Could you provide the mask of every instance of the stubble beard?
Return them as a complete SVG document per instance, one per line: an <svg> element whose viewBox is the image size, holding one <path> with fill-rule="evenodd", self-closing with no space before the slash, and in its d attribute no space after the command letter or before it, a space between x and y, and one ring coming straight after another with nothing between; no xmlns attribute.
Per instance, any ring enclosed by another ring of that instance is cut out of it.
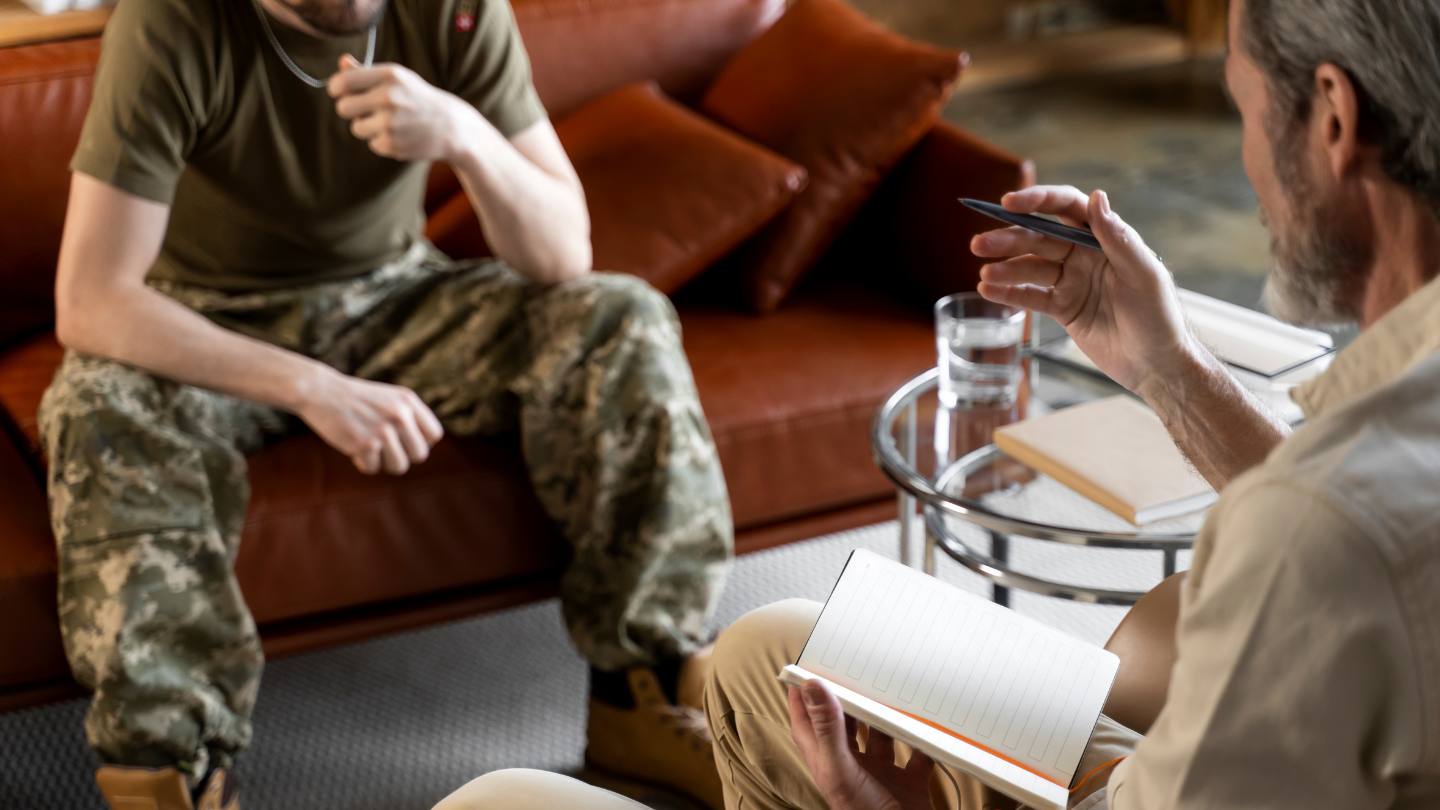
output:
<svg viewBox="0 0 1440 810"><path fill-rule="evenodd" d="M325 35L334 36L349 36L369 30L384 13L388 0L299 0L288 4L290 9L308 25Z"/></svg>
<svg viewBox="0 0 1440 810"><path fill-rule="evenodd" d="M1280 223L1261 212L1261 222L1270 230L1273 267L1265 284L1264 303L1271 314L1290 323L1307 326L1335 326L1352 324L1360 320L1366 276L1373 259L1373 248L1359 232L1357 221L1336 196L1322 197L1307 171L1298 145L1284 152L1284 147L1276 153L1277 178L1289 202L1289 215ZM1297 137L1274 141L1278 144L1298 144L1303 141Z"/></svg>

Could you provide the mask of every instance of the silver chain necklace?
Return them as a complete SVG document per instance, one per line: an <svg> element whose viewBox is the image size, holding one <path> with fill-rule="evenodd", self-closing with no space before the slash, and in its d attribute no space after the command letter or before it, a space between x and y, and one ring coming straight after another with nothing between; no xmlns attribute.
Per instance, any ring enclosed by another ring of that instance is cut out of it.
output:
<svg viewBox="0 0 1440 810"><path fill-rule="evenodd" d="M286 52L278 40L269 22L268 17L258 0L251 0L258 15L267 38L281 61L291 73L304 83L318 90L326 86L325 82L312 76L299 67ZM371 67L374 55L378 21L369 28L367 47L363 67Z"/></svg>

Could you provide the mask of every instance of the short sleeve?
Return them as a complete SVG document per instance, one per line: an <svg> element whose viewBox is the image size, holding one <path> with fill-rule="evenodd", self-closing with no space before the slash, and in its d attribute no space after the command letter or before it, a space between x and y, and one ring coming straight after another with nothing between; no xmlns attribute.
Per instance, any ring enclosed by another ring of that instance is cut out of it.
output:
<svg viewBox="0 0 1440 810"><path fill-rule="evenodd" d="M91 103L70 169L83 173L122 190L161 203L170 204L180 174L203 126L207 82L204 64L207 43L192 12L177 0L127 0L118 4L106 28Z"/></svg>
<svg viewBox="0 0 1440 810"><path fill-rule="evenodd" d="M449 35L451 42L446 89L469 102L503 135L508 138L526 129L547 116L533 84L530 63L508 0L455 0L454 24Z"/></svg>
<svg viewBox="0 0 1440 810"><path fill-rule="evenodd" d="M1308 807L1379 808L1391 806L1393 788L1377 775L1404 773L1417 762L1420 738L1412 650L1388 571L1374 543L1321 493L1303 491L1283 482L1260 480L1226 495L1205 529L1210 561L1186 583L1178 632L1178 658L1164 710L1134 755L1115 770L1106 793L1110 810Z"/></svg>

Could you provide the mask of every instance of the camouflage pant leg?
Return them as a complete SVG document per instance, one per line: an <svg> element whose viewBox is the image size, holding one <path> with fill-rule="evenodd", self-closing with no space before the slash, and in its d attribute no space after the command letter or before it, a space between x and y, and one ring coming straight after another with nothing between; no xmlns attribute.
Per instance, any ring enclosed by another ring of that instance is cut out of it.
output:
<svg viewBox="0 0 1440 810"><path fill-rule="evenodd" d="M231 572L249 490L241 448L258 444L262 431L277 426L279 417L269 410L204 390L165 381L120 363L70 352L41 403L40 422L50 464L49 495L59 558L59 611L65 648L76 678L95 693L86 721L87 738L104 761L132 766L176 766L198 778L212 765L222 765L248 742L262 659L255 627Z"/></svg>
<svg viewBox="0 0 1440 810"><path fill-rule="evenodd" d="M374 313L360 332L385 336L357 366L359 375L404 385L421 395L454 433L508 430L517 418L531 480L547 512L559 523L574 553L562 583L563 611L570 634L581 653L595 666L611 670L690 652L703 641L733 551L732 526L724 481L683 350L677 318L667 298L634 277L598 273L548 289L530 283L495 261L438 268L430 280Z"/></svg>

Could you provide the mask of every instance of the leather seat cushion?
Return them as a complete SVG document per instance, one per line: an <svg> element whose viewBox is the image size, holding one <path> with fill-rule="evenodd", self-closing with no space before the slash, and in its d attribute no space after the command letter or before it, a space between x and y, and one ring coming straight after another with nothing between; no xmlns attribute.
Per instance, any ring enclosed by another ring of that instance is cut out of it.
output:
<svg viewBox="0 0 1440 810"><path fill-rule="evenodd" d="M363 475L312 435L286 439L249 458L252 496L236 569L255 618L262 623L559 570L565 555L564 546L530 489L519 451L513 440L445 439L427 462L401 478ZM0 357L0 404L9 427L22 433L32 467L42 463L35 413L63 352L50 335L30 341ZM5 573L10 556L31 552L0 543L0 577ZM46 575L53 576L53 553L46 553ZM53 577L46 585L53 610Z"/></svg>
<svg viewBox="0 0 1440 810"><path fill-rule="evenodd" d="M565 546L532 492L517 445L511 441L448 437L436 446L429 459L402 477L362 475L344 458L308 434L271 445L250 458L252 496L236 570L256 620L262 623L559 571L566 556Z"/></svg>
<svg viewBox="0 0 1440 810"><path fill-rule="evenodd" d="M363 476L312 436L299 436L270 446L250 458L252 498L236 569L257 620L262 623L559 570L566 551L530 489L518 448L510 440L446 439L429 460L402 478ZM682 308L686 347L726 474L738 530L884 497L892 490L871 461L869 430L877 407L902 382L933 363L933 336L925 315L855 287L840 285L807 291L783 310L763 318L721 307ZM62 353L52 337L45 335L0 356L0 404L10 425L19 427L36 465L41 459L34 414Z"/></svg>
<svg viewBox="0 0 1440 810"><path fill-rule="evenodd" d="M877 409L905 380L934 365L934 334L924 310L893 303L874 291L840 282L824 288L803 290L781 309L764 317L719 307L688 306L680 308L686 347L726 474L737 528L743 530L785 519L885 497L894 491L872 461L870 431Z"/></svg>

